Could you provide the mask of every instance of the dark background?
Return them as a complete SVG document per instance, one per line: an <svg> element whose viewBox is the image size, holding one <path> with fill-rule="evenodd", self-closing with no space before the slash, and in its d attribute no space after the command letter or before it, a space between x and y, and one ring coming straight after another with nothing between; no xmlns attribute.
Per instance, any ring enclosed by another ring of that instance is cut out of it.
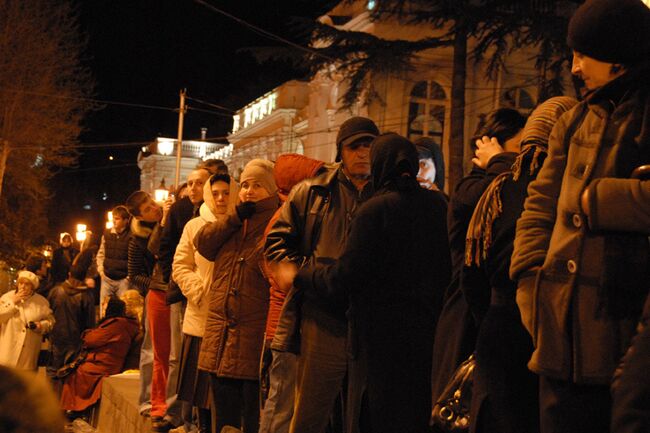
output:
<svg viewBox="0 0 650 433"><path fill-rule="evenodd" d="M82 60L94 77L96 99L173 108L179 107L179 90L186 88L189 96L221 105L236 110L285 81L308 76L308 70L282 58L260 63L247 47L282 47L287 50L287 45L262 36L250 28L190 0L87 0L78 2L80 28L88 43ZM78 166L61 171L52 181L53 197L50 204L49 219L52 236L58 238L59 231L73 231L76 223L85 222L92 231L102 231L106 211L119 204L133 191L139 188L139 170L136 163L137 154L144 142L152 141L159 135L176 137L179 114L175 111L105 104L99 110L92 113L85 119ZM229 0L205 0L210 4L252 24L305 46L310 38L307 24L332 7L332 1L286 0L275 1ZM232 127L232 114L190 101L190 105L217 113L205 113L189 110L185 116L184 139L199 138L201 127L208 127L208 137L224 137Z"/></svg>

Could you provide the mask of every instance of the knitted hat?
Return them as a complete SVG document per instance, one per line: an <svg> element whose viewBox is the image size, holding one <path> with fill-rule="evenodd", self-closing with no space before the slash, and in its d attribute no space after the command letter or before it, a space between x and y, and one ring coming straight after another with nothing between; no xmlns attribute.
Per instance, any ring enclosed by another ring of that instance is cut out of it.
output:
<svg viewBox="0 0 650 433"><path fill-rule="evenodd" d="M368 118L356 116L344 121L338 132L336 141L337 149L336 161L341 161L341 150L343 146L348 145L362 138L366 138L373 139L379 135L379 130L374 122Z"/></svg>
<svg viewBox="0 0 650 433"><path fill-rule="evenodd" d="M568 46L578 52L603 62L628 64L646 60L650 52L650 8L640 0L588 0L576 10L569 23L567 41Z"/></svg>
<svg viewBox="0 0 650 433"><path fill-rule="evenodd" d="M273 173L274 164L270 161L262 159L253 159L247 163L240 177L240 184L243 184L244 182L253 180L259 182L267 191L271 195L276 193L277 187L274 180Z"/></svg>
<svg viewBox="0 0 650 433"><path fill-rule="evenodd" d="M32 285L34 291L39 285L39 280L38 276L31 272L26 270L23 270L18 273L17 282L21 279L27 279Z"/></svg>

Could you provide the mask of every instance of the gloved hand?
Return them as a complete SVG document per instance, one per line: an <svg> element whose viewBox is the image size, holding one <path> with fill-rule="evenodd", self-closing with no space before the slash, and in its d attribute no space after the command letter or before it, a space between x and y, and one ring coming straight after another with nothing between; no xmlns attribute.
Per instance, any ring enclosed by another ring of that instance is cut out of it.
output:
<svg viewBox="0 0 650 433"><path fill-rule="evenodd" d="M256 210L255 202L250 201L242 202L236 206L236 210L237 214L241 221L243 221L252 217Z"/></svg>

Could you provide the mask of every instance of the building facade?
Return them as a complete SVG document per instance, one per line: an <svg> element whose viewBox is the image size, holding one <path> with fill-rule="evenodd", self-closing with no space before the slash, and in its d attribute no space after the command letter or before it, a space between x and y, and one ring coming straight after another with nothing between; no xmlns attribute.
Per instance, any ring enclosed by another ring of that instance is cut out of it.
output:
<svg viewBox="0 0 650 433"><path fill-rule="evenodd" d="M316 74L309 82L295 81L287 82L238 111L234 116L232 133L227 138L233 147L232 156L226 159L234 174L238 173L246 162L255 157L274 159L279 153L294 152L325 161L332 161L336 155L335 140L339 125L352 115L367 116L376 122L381 131L393 131L412 139L428 135L440 144L444 155L449 155L450 146L463 146L466 161L472 160L469 140L484 116L492 110L502 107L516 108L525 113L530 112L536 103L539 77L534 67L533 50L518 50L510 55L506 64L507 72L501 72L495 80L486 80L485 65L467 61L466 99L464 133L467 143L451 143L449 134L453 47L427 50L418 54L413 71L397 76L373 76L373 86L377 96L367 104L361 101L350 109L342 110L340 100L346 88L345 78L331 70ZM419 40L436 34L429 25L406 25L395 20L371 21L371 11L374 1L342 2L327 14L319 18L320 23L334 26L339 29L366 32L385 39ZM472 48L473 41L469 40L468 50Z"/></svg>

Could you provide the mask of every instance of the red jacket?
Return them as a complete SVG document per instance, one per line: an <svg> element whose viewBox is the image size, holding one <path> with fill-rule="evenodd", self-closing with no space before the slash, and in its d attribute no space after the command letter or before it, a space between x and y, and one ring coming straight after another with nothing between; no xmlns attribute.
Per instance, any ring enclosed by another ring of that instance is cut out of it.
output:
<svg viewBox="0 0 650 433"><path fill-rule="evenodd" d="M284 203L293 186L304 180L316 176L324 165L324 162L313 159L297 154L283 154L278 157L274 167L274 176L276 184L278 187L278 195ZM267 319L266 330L266 340L271 341L275 334L281 312L287 293L280 288L275 281L269 268L269 263L265 260L263 263L263 271L270 284L270 301ZM264 232L264 243L270 230L279 217L281 209L280 207L271 218Z"/></svg>
<svg viewBox="0 0 650 433"><path fill-rule="evenodd" d="M130 348L139 331L139 326L137 320L123 317L116 317L105 320L96 328L88 330L83 334L83 346L88 352L86 359L77 369L65 379L61 396L61 407L65 410L82 411L97 402L101 395L101 382L105 376L116 374L121 372Z"/></svg>

